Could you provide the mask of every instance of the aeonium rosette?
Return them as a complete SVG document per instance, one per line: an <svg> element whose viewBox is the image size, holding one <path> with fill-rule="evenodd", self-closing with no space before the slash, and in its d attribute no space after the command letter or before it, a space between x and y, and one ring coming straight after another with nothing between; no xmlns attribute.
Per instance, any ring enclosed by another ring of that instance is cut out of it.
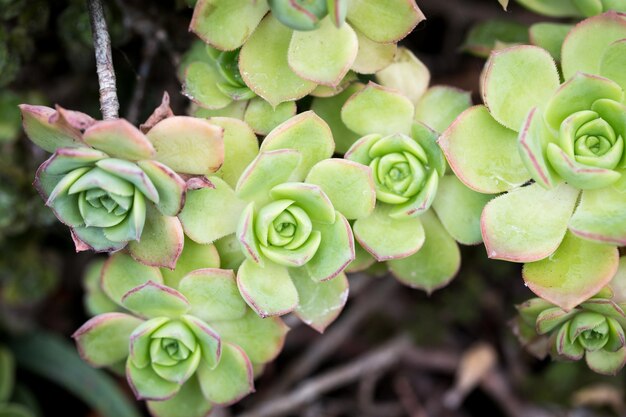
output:
<svg viewBox="0 0 626 417"><path fill-rule="evenodd" d="M225 51L232 51L240 48L239 66L243 80L251 90L274 106L283 102L297 100L320 88L337 88L350 70L360 73L372 74L388 65L393 59L399 41L405 37L424 17L414 0L380 0L358 1L332 0L260 0L256 1L240 0L198 0L189 29L213 47Z"/></svg>
<svg viewBox="0 0 626 417"><path fill-rule="evenodd" d="M116 251L128 246L132 255L148 264L173 267L182 248L182 228L176 216L182 208L185 194L185 181L176 173L203 174L216 171L223 162L222 129L204 120L173 116L157 122L146 135L123 119L97 121L85 114L59 108L55 110L41 106L21 105L25 131L33 142L47 151L55 153L38 169L35 185L48 205L62 222L70 227L77 250Z"/></svg>
<svg viewBox="0 0 626 417"><path fill-rule="evenodd" d="M282 347L287 329L279 318L262 320L248 308L238 292L233 271L218 269L220 260L214 245L200 245L188 240L176 268L172 270L147 266L139 263L123 252L114 254L103 263L95 265L89 273L99 277L99 285L91 286L89 297L108 300L108 308L100 302L98 314L73 334L83 359L95 366L125 369L127 379L138 399L148 401L148 408L155 417L204 417L214 405L227 405L235 402L253 390L253 372L262 370L264 364L274 359Z"/></svg>
<svg viewBox="0 0 626 417"><path fill-rule="evenodd" d="M618 57L623 56L626 45L626 16L611 12L582 21L569 32L562 46L561 67L565 82L561 84L555 62L547 51L531 45L517 46L493 52L486 65L482 78L482 92L485 106L475 106L465 111L442 136L440 143L453 170L465 184L479 192L495 194L509 191L489 202L482 213L482 232L489 257L525 263L523 276L530 289L543 298L566 310L573 308L597 292L611 279L617 267L618 252L616 246L626 244L626 188L624 142L626 138L626 113L623 68Z"/></svg>
<svg viewBox="0 0 626 417"><path fill-rule="evenodd" d="M414 120L415 106L408 97L398 92L371 83L347 99L341 110L341 120L349 130L364 136L353 144L345 154L345 158L369 167L374 179L377 203L372 215L354 220L353 227L355 237L363 250L350 270L359 270L371 264L373 260L386 261L392 273L403 283L430 292L447 284L457 272L460 264L460 253L456 242L479 243L478 214L486 201L485 197L466 188L451 176L445 176L446 164L442 153L436 143L439 134L423 123ZM455 205L456 214L452 214L451 206ZM435 253L438 261L431 261Z"/></svg>
<svg viewBox="0 0 626 417"><path fill-rule="evenodd" d="M237 282L243 298L261 316L281 315L293 311L308 324L321 331L336 317L346 301L347 281L343 271L355 257L353 237L348 220L369 216L375 203L375 191L370 169L349 161L330 158L335 147L329 127L314 112L305 112L278 126L265 138L259 152L250 163L228 177L210 176L188 192L187 202L180 216L184 229L189 238L201 244L216 243L217 247L227 248L232 258L240 257L231 266L238 269ZM232 141L233 148L226 142L227 159L240 160L239 153L243 156L245 147ZM227 127L225 134L231 136Z"/></svg>
<svg viewBox="0 0 626 417"><path fill-rule="evenodd" d="M626 320L624 290L624 279L626 279L626 258L622 257L620 261L620 268L610 284L592 297L571 310L566 311L540 298L531 299L517 306L519 314L513 322L513 329L524 346L537 357L542 358L549 353L556 357L571 360L579 360L584 357L588 365L593 371L603 374L614 375L621 370L626 363Z"/></svg>

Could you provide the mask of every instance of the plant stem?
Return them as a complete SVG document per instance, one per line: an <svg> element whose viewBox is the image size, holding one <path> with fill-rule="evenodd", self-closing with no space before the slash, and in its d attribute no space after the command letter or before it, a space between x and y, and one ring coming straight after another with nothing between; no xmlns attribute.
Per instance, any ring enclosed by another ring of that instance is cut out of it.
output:
<svg viewBox="0 0 626 417"><path fill-rule="evenodd" d="M117 96L115 72L113 66L110 39L104 15L102 4L100 0L87 0L96 60L96 66L100 90L100 106L102 114L104 120L115 119L119 118L119 102Z"/></svg>

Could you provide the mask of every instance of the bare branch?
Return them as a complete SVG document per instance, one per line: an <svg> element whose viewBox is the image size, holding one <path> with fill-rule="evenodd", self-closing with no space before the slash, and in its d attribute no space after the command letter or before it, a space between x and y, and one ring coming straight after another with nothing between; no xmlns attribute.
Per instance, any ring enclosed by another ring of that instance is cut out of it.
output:
<svg viewBox="0 0 626 417"><path fill-rule="evenodd" d="M96 67L100 89L100 106L102 114L104 120L119 118L119 103L117 95L115 74L113 66L110 39L104 15L102 4L100 0L87 0L96 60Z"/></svg>

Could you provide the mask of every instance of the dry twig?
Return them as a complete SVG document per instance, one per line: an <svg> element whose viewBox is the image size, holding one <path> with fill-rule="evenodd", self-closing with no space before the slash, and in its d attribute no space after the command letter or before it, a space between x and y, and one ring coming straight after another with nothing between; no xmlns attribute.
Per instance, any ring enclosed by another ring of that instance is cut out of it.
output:
<svg viewBox="0 0 626 417"><path fill-rule="evenodd" d="M107 27L101 0L87 0L96 59L96 67L100 89L100 106L102 114L104 120L115 119L119 118L119 104L116 87L116 79L113 65L110 38Z"/></svg>

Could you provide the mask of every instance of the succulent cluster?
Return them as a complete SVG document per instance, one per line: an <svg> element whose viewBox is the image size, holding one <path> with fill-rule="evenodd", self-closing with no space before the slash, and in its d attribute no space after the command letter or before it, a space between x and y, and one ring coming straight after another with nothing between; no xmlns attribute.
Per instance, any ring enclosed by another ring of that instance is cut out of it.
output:
<svg viewBox="0 0 626 417"><path fill-rule="evenodd" d="M69 227L77 249L110 253L108 259L95 262L86 275L86 308L94 317L73 335L85 361L124 372L138 399L144 399L155 417L205 416L213 406L233 403L253 390L253 377L280 352L287 329L279 317L291 312L320 333L337 318L348 298L347 272L361 271L381 261L401 283L431 292L448 284L462 262L459 245L485 244L489 258L524 263L523 280L540 297L521 306L517 329L522 340L532 346L552 346L558 356L586 360L592 370L615 374L625 363L624 312L615 289L604 289L618 272L619 246L626 245L626 99L625 95L626 17L614 11L597 15L570 29L561 48L544 49L534 45L517 45L492 51L480 80L484 105L471 106L470 94L447 86L429 87L430 72L411 52L396 45L423 17L413 0L374 0L368 1L198 0L190 28L209 45L197 41L187 53L179 72L185 94L195 103L190 116L175 116L166 100L139 129L122 119L98 121L81 112L30 105L20 105L25 132L36 145L53 154L38 170L35 185L58 219ZM587 16L620 5L616 1L571 1ZM294 102L310 93L312 100Z"/></svg>

